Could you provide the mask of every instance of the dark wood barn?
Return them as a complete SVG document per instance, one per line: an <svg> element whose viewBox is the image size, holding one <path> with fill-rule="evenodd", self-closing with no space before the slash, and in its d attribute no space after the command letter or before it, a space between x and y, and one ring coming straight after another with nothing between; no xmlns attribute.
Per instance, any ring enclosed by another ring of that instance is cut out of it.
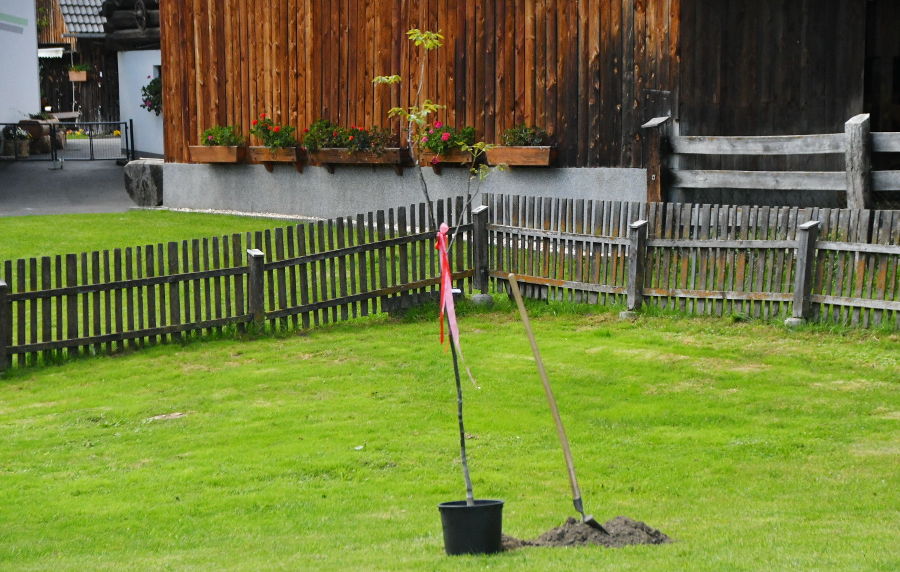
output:
<svg viewBox="0 0 900 572"><path fill-rule="evenodd" d="M873 130L894 130L900 125L900 45L897 41L900 8L895 0L476 0L300 0L262 1L169 0L161 4L166 156L169 161L187 162L187 146L197 142L199 132L214 124L234 124L247 131L250 120L263 111L301 129L320 117L344 124L383 125L389 107L413 103L412 81L405 81L399 92L371 86L371 78L383 74L416 75L419 54L404 38L408 28L439 30L447 37L445 46L428 57L425 95L447 106L444 122L473 125L482 139L495 143L504 129L522 122L546 127L559 149L560 167L639 167L645 164L641 125L652 117L670 113L680 135L749 135L842 132L844 123L857 113L872 112Z"/></svg>
<svg viewBox="0 0 900 572"><path fill-rule="evenodd" d="M52 112L80 112L80 121L100 121L119 120L117 61L115 52L108 49L105 44L104 19L100 12L102 0L38 0L36 4L39 48L62 47L65 52L62 58L42 58L40 72L42 108L50 106ZM86 81L71 82L67 71L72 64L82 64L90 67Z"/></svg>

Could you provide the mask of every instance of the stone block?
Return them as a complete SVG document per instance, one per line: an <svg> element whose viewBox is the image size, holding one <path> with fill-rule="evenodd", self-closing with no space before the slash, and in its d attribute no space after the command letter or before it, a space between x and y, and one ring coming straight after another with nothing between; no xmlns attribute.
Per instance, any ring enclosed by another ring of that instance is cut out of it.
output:
<svg viewBox="0 0 900 572"><path fill-rule="evenodd" d="M161 206L163 202L163 167L164 161L160 159L140 159L127 163L124 168L125 188L132 200L139 206L148 207Z"/></svg>

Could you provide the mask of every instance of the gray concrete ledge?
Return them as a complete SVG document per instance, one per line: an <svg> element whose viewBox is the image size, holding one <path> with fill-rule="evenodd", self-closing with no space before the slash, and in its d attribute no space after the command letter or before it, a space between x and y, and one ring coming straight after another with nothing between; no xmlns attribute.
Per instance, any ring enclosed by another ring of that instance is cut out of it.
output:
<svg viewBox="0 0 900 572"><path fill-rule="evenodd" d="M165 163L165 206L172 208L210 209L330 218L419 203L424 201L416 168L405 169L402 176L397 176L393 169L381 166L337 166L334 175L322 167L306 166L303 173L297 173L292 165L276 165L271 173L261 165L220 165ZM489 193L601 200L644 201L646 197L646 175L644 169L587 168L577 169L514 168L503 172L495 171L481 185L480 192ZM423 171L432 200L465 195L469 174L465 168L445 167L439 176L426 166ZM472 182L473 193L478 183Z"/></svg>

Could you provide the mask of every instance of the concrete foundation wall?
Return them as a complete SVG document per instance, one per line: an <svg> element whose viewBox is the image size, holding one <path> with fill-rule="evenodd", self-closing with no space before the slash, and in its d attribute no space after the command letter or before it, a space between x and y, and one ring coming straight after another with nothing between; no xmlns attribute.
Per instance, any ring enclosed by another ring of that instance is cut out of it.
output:
<svg viewBox="0 0 900 572"><path fill-rule="evenodd" d="M334 174L329 174L325 168L306 166L303 173L297 173L292 165L276 165L270 174L262 165L221 165L166 163L164 170L164 206L174 208L211 209L330 218L418 203L424 201L416 168L408 168L398 177L390 167L338 166ZM534 169L520 168L502 172L495 172L481 184L481 192L601 200L646 201L646 171L641 169L587 168L557 169ZM429 166L423 172L432 199L465 195L468 172L461 168L444 168L441 175L435 175ZM473 193L477 182L472 182Z"/></svg>

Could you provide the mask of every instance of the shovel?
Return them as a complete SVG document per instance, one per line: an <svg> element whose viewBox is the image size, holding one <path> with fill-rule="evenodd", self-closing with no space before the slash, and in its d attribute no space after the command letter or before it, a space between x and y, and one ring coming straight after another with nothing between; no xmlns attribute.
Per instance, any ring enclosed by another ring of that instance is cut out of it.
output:
<svg viewBox="0 0 900 572"><path fill-rule="evenodd" d="M577 480L572 456L567 437L558 410L555 398L551 388L531 326L523 300L518 287L516 276L510 272L508 276L509 284L519 310L530 343L537 367L556 427L558 436L563 450L573 497L573 504L575 508L582 516L582 522L596 529L607 532L597 520L591 515L586 515L583 506L580 489Z"/></svg>

